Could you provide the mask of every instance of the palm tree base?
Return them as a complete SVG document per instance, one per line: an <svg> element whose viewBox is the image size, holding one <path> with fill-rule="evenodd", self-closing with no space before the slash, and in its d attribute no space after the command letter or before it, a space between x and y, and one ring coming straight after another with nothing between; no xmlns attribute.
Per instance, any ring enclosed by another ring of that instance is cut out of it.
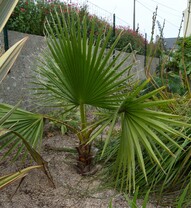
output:
<svg viewBox="0 0 191 208"><path fill-rule="evenodd" d="M92 166L92 160L93 156L91 150L91 144L81 144L77 147L76 148L78 152L77 170L77 171L79 171L77 172L83 175L87 175L91 170Z"/></svg>

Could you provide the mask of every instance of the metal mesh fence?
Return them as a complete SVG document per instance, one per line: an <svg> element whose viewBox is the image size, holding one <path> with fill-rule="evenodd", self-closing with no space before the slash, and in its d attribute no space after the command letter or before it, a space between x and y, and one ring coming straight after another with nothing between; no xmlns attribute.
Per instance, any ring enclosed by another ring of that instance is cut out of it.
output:
<svg viewBox="0 0 191 208"><path fill-rule="evenodd" d="M88 0L62 0L65 2L71 4L73 4L79 7L87 6L87 8L88 12L92 15L96 15L98 17L102 20L106 21L107 22L111 25L113 25L113 13L102 8L92 2ZM124 26L128 28L130 27L130 24L121 18L117 16L115 18L115 23L116 27L119 26Z"/></svg>

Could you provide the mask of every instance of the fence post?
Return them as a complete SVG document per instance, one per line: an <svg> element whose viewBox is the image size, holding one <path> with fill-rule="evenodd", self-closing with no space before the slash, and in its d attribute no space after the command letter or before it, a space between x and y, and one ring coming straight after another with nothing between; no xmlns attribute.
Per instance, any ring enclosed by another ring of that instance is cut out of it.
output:
<svg viewBox="0 0 191 208"><path fill-rule="evenodd" d="M144 67L146 67L146 63L147 55L147 33L145 33L145 44L144 57Z"/></svg>
<svg viewBox="0 0 191 208"><path fill-rule="evenodd" d="M8 32L6 24L3 30L4 38L4 49L6 52L9 48L8 36Z"/></svg>

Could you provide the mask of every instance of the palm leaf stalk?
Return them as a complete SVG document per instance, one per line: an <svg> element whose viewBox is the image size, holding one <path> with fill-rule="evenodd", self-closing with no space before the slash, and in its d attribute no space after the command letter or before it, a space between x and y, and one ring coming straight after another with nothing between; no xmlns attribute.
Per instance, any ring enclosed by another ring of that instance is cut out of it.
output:
<svg viewBox="0 0 191 208"><path fill-rule="evenodd" d="M0 57L0 84L2 81L6 76L12 66L13 65L21 50L28 38L26 37L16 43ZM3 29L3 28L8 20L17 3L18 3L18 0L1 0L0 3L0 33Z"/></svg>
<svg viewBox="0 0 191 208"><path fill-rule="evenodd" d="M0 32L2 31L5 25L13 11L19 0L1 0L0 3L0 18L1 16L0 21Z"/></svg>
<svg viewBox="0 0 191 208"><path fill-rule="evenodd" d="M0 177L0 189L17 180L24 178L31 170L39 168L45 173L48 179L55 188L55 186L52 177L49 171L47 163L35 149L31 147L31 145L27 142L25 138L24 138L19 134L18 133L8 129L2 128L1 128L0 132L0 136L6 135L9 133L13 134L14 135L20 139L28 151L30 155L37 164L36 166L34 165L19 171L19 172L5 176ZM11 111L13 112L12 109Z"/></svg>
<svg viewBox="0 0 191 208"><path fill-rule="evenodd" d="M41 168L43 167L41 165L37 165L35 166L28 167L15 173L9 174L10 175L1 176L0 179L0 189L1 189L12 183L25 177L31 170Z"/></svg>

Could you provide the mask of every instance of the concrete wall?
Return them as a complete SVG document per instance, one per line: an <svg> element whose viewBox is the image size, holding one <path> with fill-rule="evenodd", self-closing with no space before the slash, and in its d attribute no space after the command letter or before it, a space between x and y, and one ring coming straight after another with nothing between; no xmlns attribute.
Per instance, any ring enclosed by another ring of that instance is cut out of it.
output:
<svg viewBox="0 0 191 208"><path fill-rule="evenodd" d="M29 83L31 79L30 76L32 71L35 68L36 58L41 51L45 48L45 41L44 37L33 35L29 35L13 31L9 31L9 45L11 46L19 40L26 36L30 36L27 42L11 70L11 71L5 79L0 86L0 102L6 103L14 105L21 99L23 100L23 106L21 106L30 110L30 104L29 97L30 99L29 91L27 88ZM144 68L144 56L136 55L137 60L131 72L131 73L135 74L135 79L145 79ZM153 74L159 62L158 58L154 58L151 66L151 70ZM135 61L131 54L129 58L124 65L128 65L134 61ZM1 45L3 45L3 36L4 35L0 34ZM127 56L127 53L123 53L123 56Z"/></svg>
<svg viewBox="0 0 191 208"><path fill-rule="evenodd" d="M0 102L6 103L14 105L20 100L22 99L23 100L22 105L26 108L30 106L29 100L30 96L29 94L29 90L27 90L28 84L30 80L30 75L34 65L35 65L35 57L40 53L43 48L45 44L44 37L33 35L29 35L22 33L11 31L10 30L8 34L9 38L9 45L11 46L18 41L24 37L29 36L29 38L16 61L7 77L4 79L0 86ZM3 46L3 44L2 33L0 37Z"/></svg>

